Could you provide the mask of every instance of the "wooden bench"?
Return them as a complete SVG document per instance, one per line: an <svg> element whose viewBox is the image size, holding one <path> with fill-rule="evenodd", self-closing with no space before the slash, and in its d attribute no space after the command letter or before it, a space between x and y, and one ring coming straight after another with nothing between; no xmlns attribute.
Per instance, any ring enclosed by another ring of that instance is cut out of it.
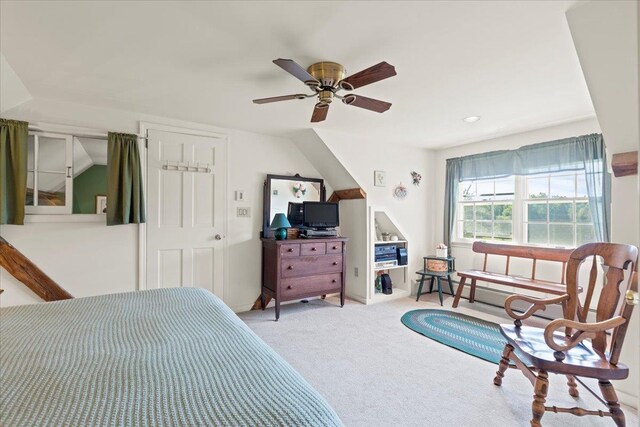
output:
<svg viewBox="0 0 640 427"><path fill-rule="evenodd" d="M470 285L469 302L475 302L476 281L480 281L518 288L526 289L556 295L566 295L565 276L566 268L572 249L548 248L488 243L478 241L473 244L472 250L476 253L484 253L483 270L475 270L459 271L457 275L461 278L452 307L457 308L467 278L471 281ZM562 272L559 282L553 282L536 279L536 265L538 260L558 262L562 263ZM509 274L510 262L511 257L519 258L532 259L531 277L518 276ZM487 261L488 255L506 256L506 265L504 274L496 273L487 271Z"/></svg>

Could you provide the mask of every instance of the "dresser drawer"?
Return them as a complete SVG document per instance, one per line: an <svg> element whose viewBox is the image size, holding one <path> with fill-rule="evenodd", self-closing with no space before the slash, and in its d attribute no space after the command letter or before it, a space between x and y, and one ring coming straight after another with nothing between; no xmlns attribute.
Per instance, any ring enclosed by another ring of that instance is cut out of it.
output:
<svg viewBox="0 0 640 427"><path fill-rule="evenodd" d="M280 246L280 253L281 257L298 257L300 254L300 244L284 244Z"/></svg>
<svg viewBox="0 0 640 427"><path fill-rule="evenodd" d="M326 273L333 273L342 272L342 255L323 255L319 256L303 256L296 258L281 259L281 277L285 278L289 277L308 276Z"/></svg>
<svg viewBox="0 0 640 427"><path fill-rule="evenodd" d="M340 292L341 290L341 273L329 274L296 278L283 279L281 282L281 294L285 299L298 297L322 295L327 293Z"/></svg>
<svg viewBox="0 0 640 427"><path fill-rule="evenodd" d="M326 244L326 253L329 254L337 254L342 253L342 242L329 242L327 243Z"/></svg>
<svg viewBox="0 0 640 427"><path fill-rule="evenodd" d="M326 252L326 247L325 243L316 242L318 243L305 243L300 245L300 255L324 255Z"/></svg>

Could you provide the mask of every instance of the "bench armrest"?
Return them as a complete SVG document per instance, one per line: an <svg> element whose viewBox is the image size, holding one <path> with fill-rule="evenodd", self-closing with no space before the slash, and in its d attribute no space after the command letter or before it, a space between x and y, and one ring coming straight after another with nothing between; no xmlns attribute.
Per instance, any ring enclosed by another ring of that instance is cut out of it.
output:
<svg viewBox="0 0 640 427"><path fill-rule="evenodd" d="M594 338L597 334L619 326L627 321L619 315L608 320L594 323L582 323L566 319L557 319L551 322L545 327L544 336L546 344L555 351L553 356L558 360L563 360L565 356L563 352L575 347L584 340L588 338ZM554 339L554 333L560 328L566 328L568 332L572 329L576 331L571 335L566 337L563 344L558 344Z"/></svg>
<svg viewBox="0 0 640 427"><path fill-rule="evenodd" d="M536 312L540 310L545 311L547 305L562 303L568 299L570 295L566 294L556 297L543 299L520 295L512 295L507 298L505 302L505 309L508 315L515 320L516 327L520 327L522 323L521 321L530 317ZM511 306L516 301L524 301L532 304L521 314L514 312Z"/></svg>

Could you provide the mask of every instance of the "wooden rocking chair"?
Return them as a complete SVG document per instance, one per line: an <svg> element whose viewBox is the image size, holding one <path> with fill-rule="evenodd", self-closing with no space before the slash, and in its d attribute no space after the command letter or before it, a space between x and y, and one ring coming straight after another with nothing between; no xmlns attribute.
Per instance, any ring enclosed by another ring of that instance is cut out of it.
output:
<svg viewBox="0 0 640 427"><path fill-rule="evenodd" d="M550 299L540 299L512 294L505 302L505 310L515 321L515 325L500 325L501 332L507 340L494 382L499 387L511 360L534 385L531 426L538 427L545 412L568 413L579 416L589 415L610 416L618 426L625 426L625 418L610 380L619 380L627 378L629 369L618 361L633 306L633 300L637 305L637 275L634 271L638 256L638 249L630 245L602 243L591 243L579 247L571 254L567 271L567 294ZM577 381L584 386L606 406L609 411L583 409L578 407L564 408L544 406L548 390L548 373L567 375L570 396L578 397ZM522 321L548 305L562 303L564 317L550 322L544 329L522 326ZM596 308L595 323L588 323L587 319L598 274L597 257L602 259L605 279ZM588 286L583 294L584 302L578 299L578 277L580 265L589 257L593 257ZM582 382L578 377L596 378L604 400ZM522 301L533 304L523 313L513 312L512 305L515 301ZM515 348L519 350L521 357L516 356ZM624 302L626 294L628 305ZM565 328L564 333L558 331Z"/></svg>

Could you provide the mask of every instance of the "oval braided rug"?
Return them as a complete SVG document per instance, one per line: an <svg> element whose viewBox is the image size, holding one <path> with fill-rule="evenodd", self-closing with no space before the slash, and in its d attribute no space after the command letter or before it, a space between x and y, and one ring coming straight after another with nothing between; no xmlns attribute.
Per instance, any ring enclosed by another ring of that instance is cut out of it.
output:
<svg viewBox="0 0 640 427"><path fill-rule="evenodd" d="M498 364L501 358L506 341L500 332L497 324L470 316L446 310L428 309L411 310L404 314L401 319L403 324L414 331L443 344L479 358Z"/></svg>

